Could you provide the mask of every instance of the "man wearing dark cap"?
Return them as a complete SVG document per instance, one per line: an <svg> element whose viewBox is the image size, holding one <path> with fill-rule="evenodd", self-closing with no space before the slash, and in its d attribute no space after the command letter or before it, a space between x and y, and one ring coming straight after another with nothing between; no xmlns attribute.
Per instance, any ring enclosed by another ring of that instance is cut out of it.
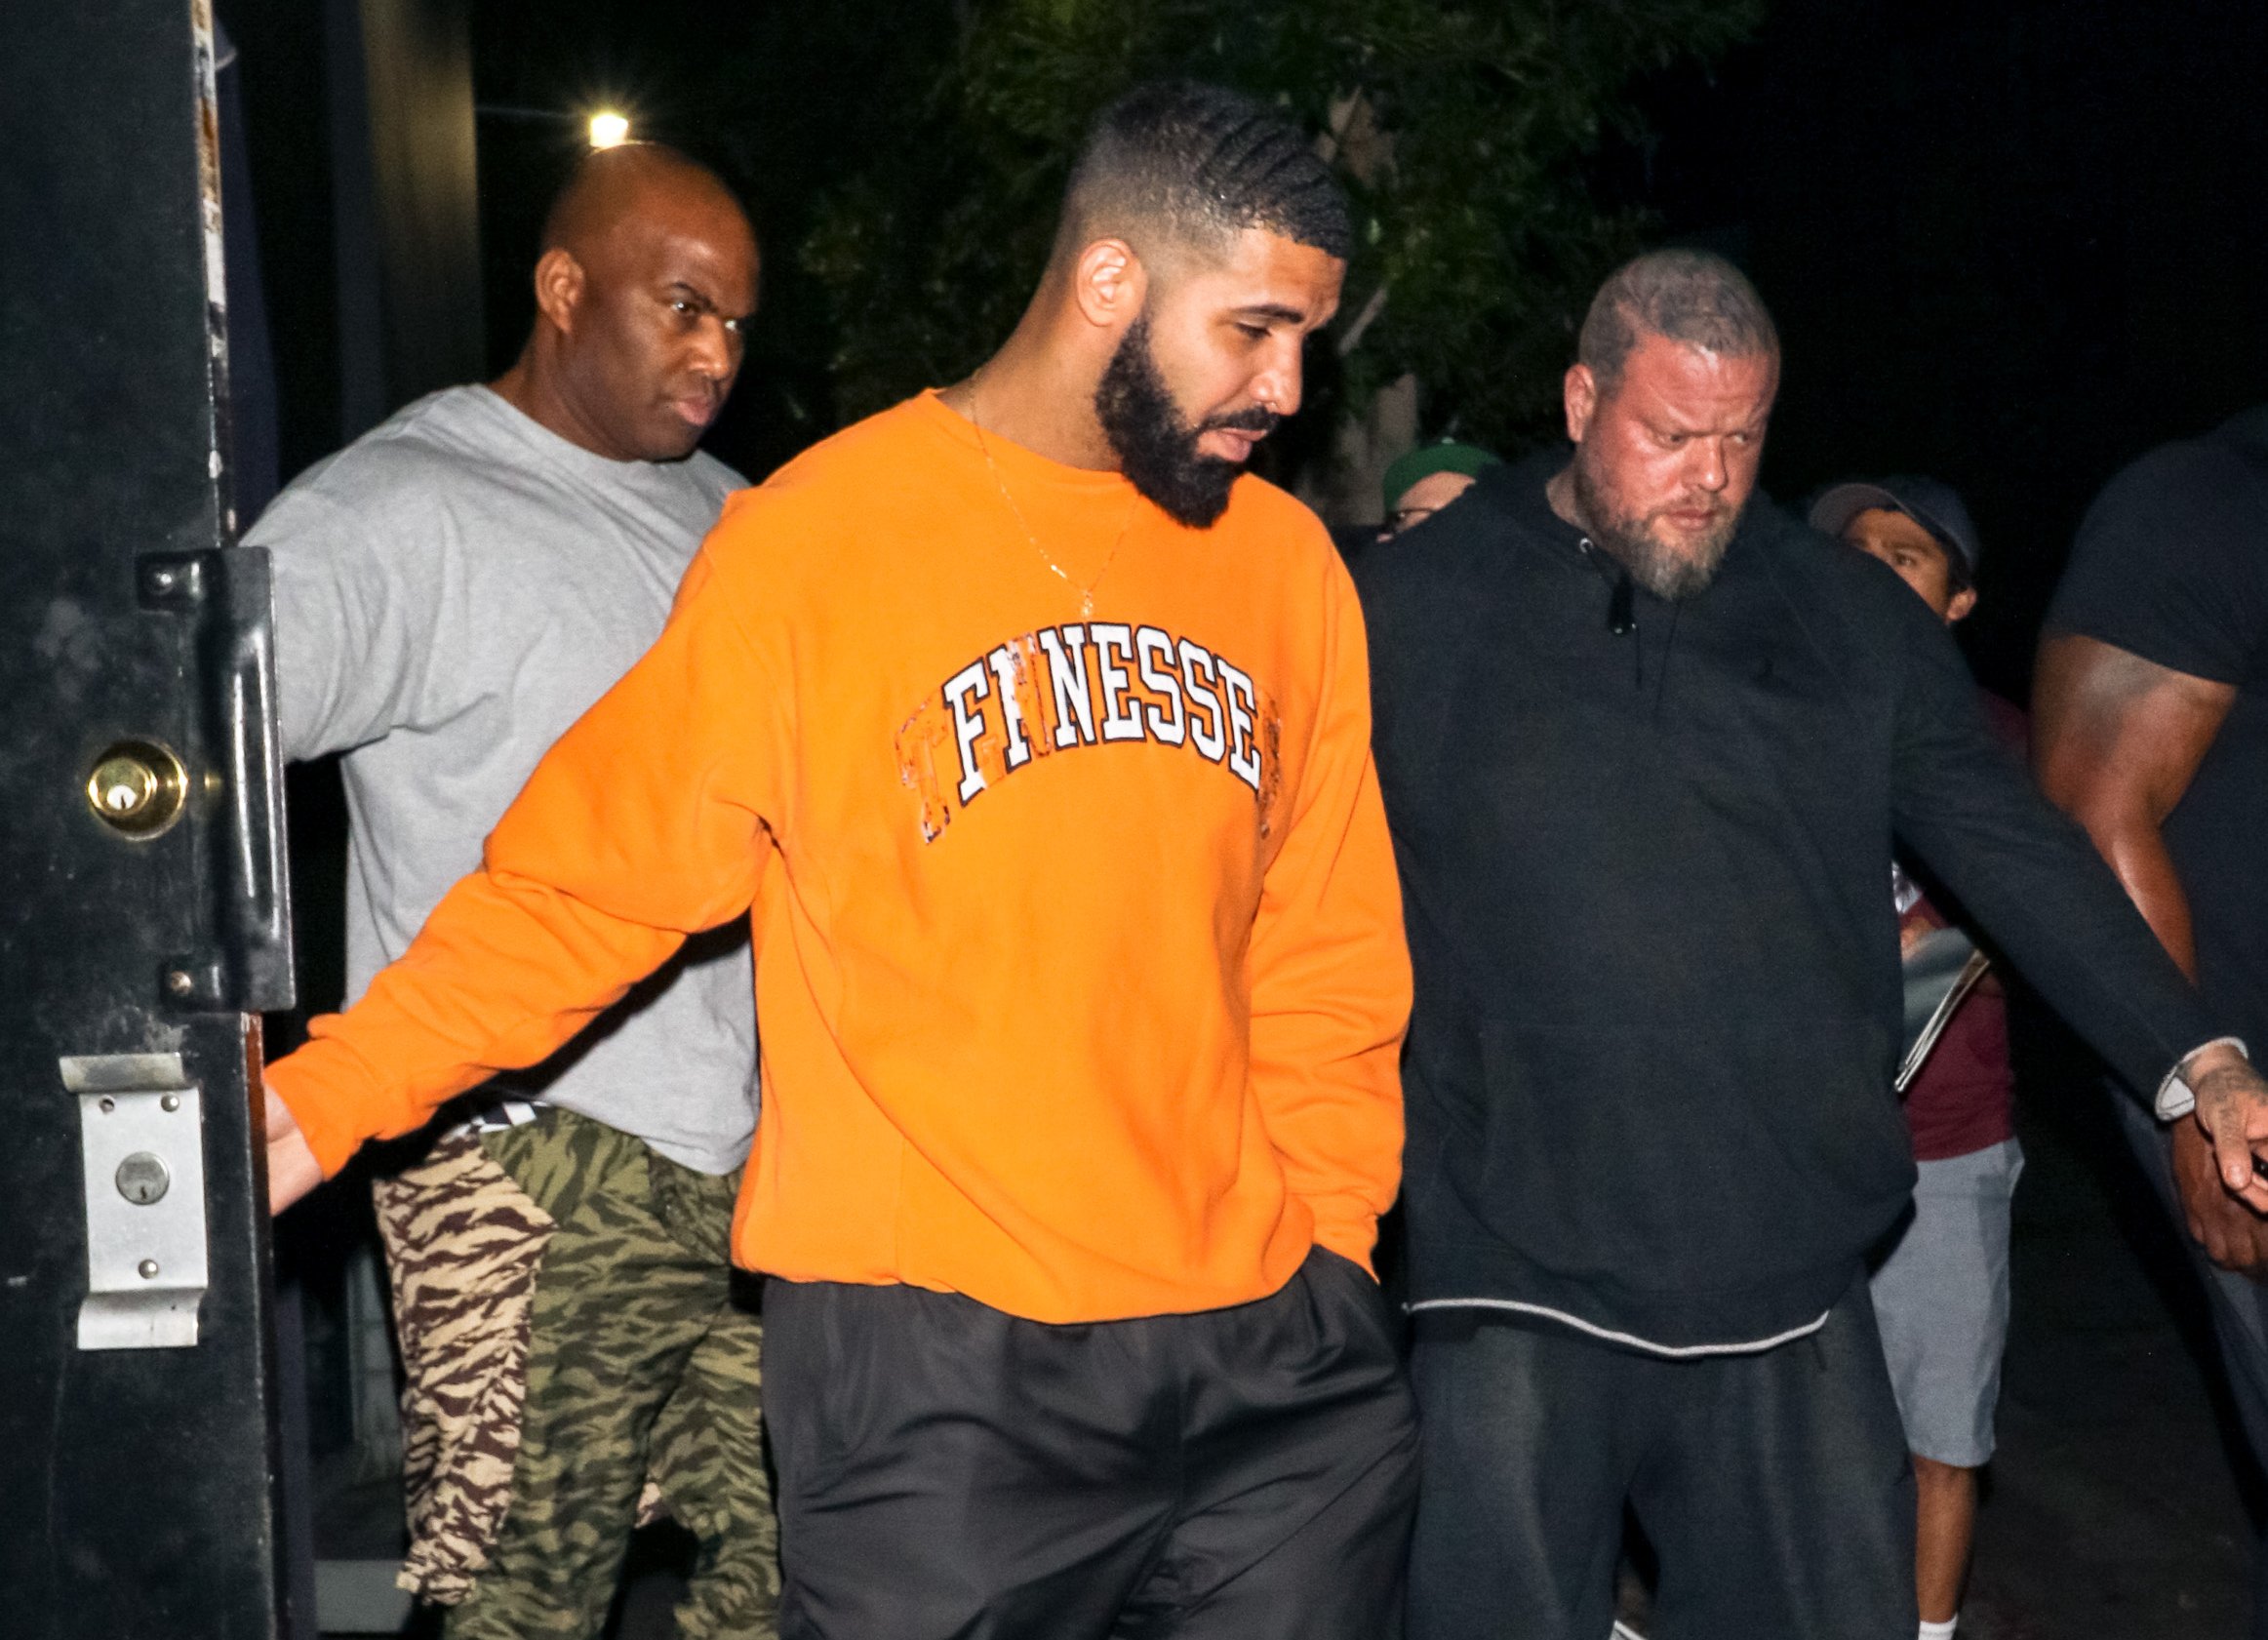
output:
<svg viewBox="0 0 2268 1640"><path fill-rule="evenodd" d="M1974 523L1957 492L1936 480L1914 475L1836 485L1819 495L1809 515L1812 527L1888 564L1949 626L1964 620L1974 610L1978 545Z"/></svg>
<svg viewBox="0 0 2268 1640"><path fill-rule="evenodd" d="M1388 539L1434 515L1468 491L1482 471L1502 463L1499 458L1480 447L1446 439L1411 449L1387 466L1382 481L1385 519L1380 539Z"/></svg>
<svg viewBox="0 0 2268 1640"><path fill-rule="evenodd" d="M1906 987L1909 1047L1898 1078L1917 1169L1913 1211L1877 1254L1870 1289L1917 1482L1917 1581L1922 1636L1936 1640L1953 1635L1973 1538L1978 1473L1993 1451L1993 1418L2008 1324L2009 1206L2023 1158L2012 1129L2012 1086L2004 993L1969 936L1949 921L1899 864L1892 867ZM1977 532L1957 492L1928 477L1895 477L1837 486L1820 495L1810 512L1811 526L1889 565L1949 627L1969 616L1976 603ZM2015 707L1980 690L1979 702L1996 735L2014 751L2024 744L2024 723Z"/></svg>
<svg viewBox="0 0 2268 1640"><path fill-rule="evenodd" d="M1422 1480L1410 1575L1413 1640L1594 1640L1607 1633L1626 1507L1658 1552L1658 1632L1688 1640L1912 1634L1917 1624L1912 1467L1866 1285L1865 1256L1908 1209L1916 1174L1892 1088L1903 1004L1891 877L1893 841L1945 882L2032 982L2169 1118L2195 1110L2227 1189L2268 1207L2252 1152L2268 1146L2268 1089L2172 965L2080 832L2049 807L1988 730L1945 626L1881 565L1828 546L1754 489L1779 371L1777 332L1749 282L1719 257L1679 250L1637 258L1601 287L1563 386L1570 447L1485 475L1453 509L1358 567L1370 637L1378 771L1401 873L1416 990L1403 1073L1410 1119L1406 1183Z"/></svg>

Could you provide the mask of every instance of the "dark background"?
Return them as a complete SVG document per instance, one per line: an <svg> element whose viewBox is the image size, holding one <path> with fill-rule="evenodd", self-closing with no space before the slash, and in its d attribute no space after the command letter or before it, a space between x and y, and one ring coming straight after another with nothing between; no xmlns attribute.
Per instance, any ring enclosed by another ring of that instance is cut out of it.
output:
<svg viewBox="0 0 2268 1640"><path fill-rule="evenodd" d="M2118 466L2154 443L2199 430L2261 396L2268 370L2268 9L2251 0L1782 0L1754 36L1710 69L1678 69L1641 87L1651 136L1608 144L1594 162L1601 195L1651 209L1665 236L1724 249L1750 270L1778 315L1786 342L1786 380L1766 468L1767 487L1790 501L1838 477L1922 469L1967 493L1986 540L1983 598L1968 641L1986 681L2021 696L2035 627L2085 502ZM763 304L738 390L710 446L754 478L837 423L827 378L828 315L794 255L820 187L872 153L919 89L899 82L908 33L950 39L949 0L903 0L888 34L871 8L677 0L488 0L471 8L487 340L491 370L507 364L530 321L527 276L545 195L582 144L581 114L602 102L629 111L637 134L679 141L723 170L748 197L767 250ZM219 9L245 50L248 129L278 357L286 474L341 443L340 409L320 7L240 0Z"/></svg>
<svg viewBox="0 0 2268 1640"><path fill-rule="evenodd" d="M2034 632L2084 507L2112 472L2152 445L2200 430L2264 396L2268 351L2262 298L2268 263L2268 8L2248 0L1822 3L1791 0L1710 74L1685 73L1651 87L1644 100L1657 135L1604 163L1605 184L1635 192L1659 212L1666 229L1730 252L1748 268L1776 313L1785 342L1785 380L1767 460L1766 484L1790 501L1839 478L1920 470L1955 483L1976 513L1986 555L1969 647L1989 684L2021 695Z"/></svg>

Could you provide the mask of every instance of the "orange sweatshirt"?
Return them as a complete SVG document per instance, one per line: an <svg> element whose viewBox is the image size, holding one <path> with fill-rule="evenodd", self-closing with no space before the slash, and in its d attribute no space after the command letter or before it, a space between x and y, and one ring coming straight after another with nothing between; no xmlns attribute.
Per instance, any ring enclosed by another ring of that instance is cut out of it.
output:
<svg viewBox="0 0 2268 1640"><path fill-rule="evenodd" d="M1371 758L1367 662L1355 594L1318 521L1292 498L1247 475L1213 530L1182 530L1116 475L1070 469L992 436L997 480L971 423L928 393L836 435L732 501L692 566L658 643L547 755L487 841L484 865L450 892L405 955L268 1075L329 1173L366 1138L402 1134L497 1071L540 1060L693 934L755 907L764 1102L734 1232L738 1261L791 1280L919 1284L1049 1323L1218 1308L1277 1291L1316 1242L1364 1261L1398 1182L1402 1127L1397 1060L1410 988L1393 862Z"/></svg>

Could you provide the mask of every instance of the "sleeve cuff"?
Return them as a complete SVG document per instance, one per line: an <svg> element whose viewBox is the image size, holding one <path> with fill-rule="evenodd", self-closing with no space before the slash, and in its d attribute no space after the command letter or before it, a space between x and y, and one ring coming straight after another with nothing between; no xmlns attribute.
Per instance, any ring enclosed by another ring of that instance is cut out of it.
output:
<svg viewBox="0 0 2268 1640"><path fill-rule="evenodd" d="M2161 1121L2171 1121L2190 1113L2195 1108L2195 1094L2181 1074L2183 1068L2200 1054L2211 1048L2224 1046L2234 1048L2239 1055L2249 1060L2248 1049L2243 1039L2227 1034L2202 1044L2183 1057L2167 1074L2157 1090L2154 1104L2156 1114Z"/></svg>
<svg viewBox="0 0 2268 1640"><path fill-rule="evenodd" d="M366 1107L370 1102L361 1080L340 1074L355 1067L355 1062L338 1045L317 1036L298 1051L264 1067L265 1082L291 1112L326 1180L335 1177L369 1138L385 1131L389 1124L369 1121ZM418 1124L415 1113L404 1112L410 1120L389 1125L405 1133Z"/></svg>

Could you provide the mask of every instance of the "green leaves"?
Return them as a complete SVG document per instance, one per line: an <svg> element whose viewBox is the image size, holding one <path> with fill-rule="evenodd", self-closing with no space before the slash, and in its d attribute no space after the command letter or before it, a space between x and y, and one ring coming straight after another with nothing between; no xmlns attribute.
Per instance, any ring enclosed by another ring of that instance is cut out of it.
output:
<svg viewBox="0 0 2268 1640"><path fill-rule="evenodd" d="M958 0L952 28L909 30L897 83L919 87L848 174L825 185L800 254L803 267L825 291L837 335L830 365L844 420L966 374L1007 336L1042 268L1067 166L1092 114L1135 80L1168 73L1220 81L1278 103L1317 134L1354 198L1361 229L1340 325L1373 312L1351 351L1316 373L1318 422L1367 405L1379 385L1413 372L1422 383L1425 426L1510 448L1547 429L1581 310L1602 273L1640 242L1644 219L1599 203L1586 169L1605 133L1635 130L1627 94L1635 78L1685 59L1721 53L1759 21L1764 0ZM888 31L907 0L838 0Z"/></svg>

